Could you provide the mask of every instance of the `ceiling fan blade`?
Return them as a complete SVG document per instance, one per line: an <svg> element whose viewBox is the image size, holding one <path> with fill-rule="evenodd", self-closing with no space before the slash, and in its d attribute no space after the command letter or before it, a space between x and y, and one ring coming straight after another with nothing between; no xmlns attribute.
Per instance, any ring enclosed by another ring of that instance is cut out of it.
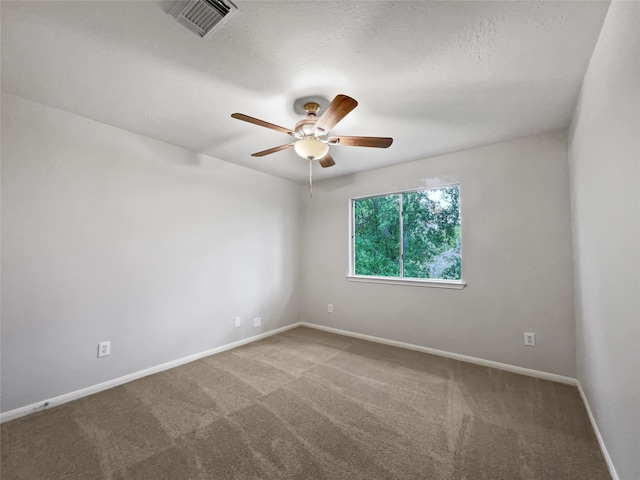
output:
<svg viewBox="0 0 640 480"><path fill-rule="evenodd" d="M289 129L267 122L244 114L238 113L233 113L230 117L240 120L260 126L268 128L284 133L295 136L295 132Z"/></svg>
<svg viewBox="0 0 640 480"><path fill-rule="evenodd" d="M352 136L335 136L328 139L329 144L333 145L348 146L361 146L365 147L388 148L393 142L393 138L385 137L374 137Z"/></svg>
<svg viewBox="0 0 640 480"><path fill-rule="evenodd" d="M327 154L326 156L319 160L320 165L324 168L327 168L332 166L335 165L335 161L333 159L330 155L331 154Z"/></svg>
<svg viewBox="0 0 640 480"><path fill-rule="evenodd" d="M324 132L328 132L341 120L358 105L357 101L352 98L342 94L338 94L317 121L315 125L316 131L321 130Z"/></svg>
<svg viewBox="0 0 640 480"><path fill-rule="evenodd" d="M282 145L266 150L254 153L250 156L256 157L260 157L274 153L293 147L294 143L289 143L291 144L286 144Z"/></svg>

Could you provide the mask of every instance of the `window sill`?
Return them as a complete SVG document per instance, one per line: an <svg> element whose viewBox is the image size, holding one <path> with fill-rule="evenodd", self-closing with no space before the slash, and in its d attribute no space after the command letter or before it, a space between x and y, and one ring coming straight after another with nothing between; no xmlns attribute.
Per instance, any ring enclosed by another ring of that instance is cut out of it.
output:
<svg viewBox="0 0 640 480"><path fill-rule="evenodd" d="M435 280L409 279L389 277L362 276L356 275L348 275L347 278L349 281L369 283L391 284L398 285L402 285L437 288L454 289L460 290L466 288L466 283L461 280Z"/></svg>

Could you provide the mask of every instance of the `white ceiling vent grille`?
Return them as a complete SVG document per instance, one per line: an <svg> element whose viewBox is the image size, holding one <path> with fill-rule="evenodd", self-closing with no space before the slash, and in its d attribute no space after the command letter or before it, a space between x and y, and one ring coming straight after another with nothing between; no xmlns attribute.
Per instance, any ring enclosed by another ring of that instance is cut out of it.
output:
<svg viewBox="0 0 640 480"><path fill-rule="evenodd" d="M209 34L214 28L220 26L238 10L236 6L228 0L178 0L173 5L168 12L176 18L179 22L202 38L207 38Z"/></svg>

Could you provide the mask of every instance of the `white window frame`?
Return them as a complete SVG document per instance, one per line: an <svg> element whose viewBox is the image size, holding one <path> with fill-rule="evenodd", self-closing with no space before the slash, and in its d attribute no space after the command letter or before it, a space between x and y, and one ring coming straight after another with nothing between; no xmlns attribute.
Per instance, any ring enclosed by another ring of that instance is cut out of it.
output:
<svg viewBox="0 0 640 480"><path fill-rule="evenodd" d="M354 205L356 201L366 199L394 195L401 195L405 193L420 192L457 186L460 193L459 199L462 197L462 189L459 183L453 183L434 186L411 189L353 197L349 199L349 267L347 279L354 282L385 284L414 286L463 290L467 285L463 278L459 280L435 279L422 279L398 277L388 277L357 275L355 273L355 233L354 229L355 219L355 212ZM400 220L400 271L403 272L403 222ZM462 256L462 228L460 233L461 249L461 258ZM402 218L402 201L400 201L400 218ZM462 213L459 205L460 216L462 217Z"/></svg>

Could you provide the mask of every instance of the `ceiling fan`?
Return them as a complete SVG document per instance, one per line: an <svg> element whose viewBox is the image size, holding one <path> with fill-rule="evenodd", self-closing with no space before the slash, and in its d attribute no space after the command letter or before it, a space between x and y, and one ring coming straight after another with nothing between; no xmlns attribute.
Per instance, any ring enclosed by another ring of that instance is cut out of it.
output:
<svg viewBox="0 0 640 480"><path fill-rule="evenodd" d="M296 139L296 141L251 154L255 157L260 157L288 149L292 147L300 157L311 161L318 160L321 166L325 168L333 166L335 162L329 153L329 145L356 146L386 148L392 144L393 139L386 137L340 136L330 136L330 130L358 105L357 100L339 93L333 100L322 114L318 117L320 105L313 101L303 104L307 116L298 122L293 130L289 129L240 113L231 114L233 118L288 134Z"/></svg>

